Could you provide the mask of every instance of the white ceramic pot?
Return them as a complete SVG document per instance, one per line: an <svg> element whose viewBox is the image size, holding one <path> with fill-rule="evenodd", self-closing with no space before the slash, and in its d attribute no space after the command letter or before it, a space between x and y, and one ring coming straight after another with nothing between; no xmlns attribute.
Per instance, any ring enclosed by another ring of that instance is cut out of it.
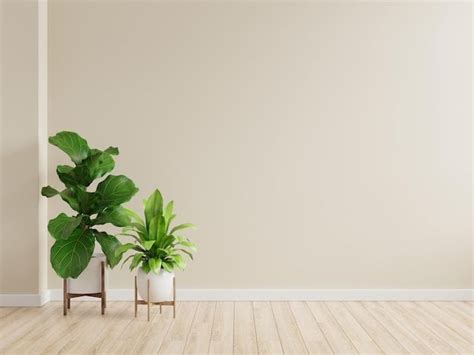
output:
<svg viewBox="0 0 474 355"><path fill-rule="evenodd" d="M173 285L174 273L170 273L162 269L158 274L153 273L155 272L145 273L142 268L139 268L137 272L137 280L138 292L141 299L148 301L147 290L147 279L149 282L150 302L154 302L173 301Z"/></svg>
<svg viewBox="0 0 474 355"><path fill-rule="evenodd" d="M106 258L104 254L100 253L95 253L92 257L88 265L80 275L77 279L68 278L68 293L97 293L101 292L101 262L106 262ZM104 272L105 281L105 285L107 285L107 281L106 272Z"/></svg>

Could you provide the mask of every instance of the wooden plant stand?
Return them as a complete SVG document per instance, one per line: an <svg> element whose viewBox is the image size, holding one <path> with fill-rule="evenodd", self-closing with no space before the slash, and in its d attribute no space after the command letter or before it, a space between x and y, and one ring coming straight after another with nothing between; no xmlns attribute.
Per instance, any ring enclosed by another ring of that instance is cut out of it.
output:
<svg viewBox="0 0 474 355"><path fill-rule="evenodd" d="M71 298L75 298L85 296L92 297L101 298L101 312L102 316L105 312L106 304L105 277L105 263L103 260L101 263L100 278L101 292L95 293L69 293L68 290L67 279L63 279L63 315L67 315L67 310L71 308Z"/></svg>
<svg viewBox="0 0 474 355"><path fill-rule="evenodd" d="M173 306L173 318L175 318L176 300L176 294L175 277L173 277L173 301L150 302L150 282L151 281L147 280L147 297L148 301L138 299L137 276L135 276L135 291L134 289L135 301L134 307L135 313L135 317L137 317L137 309L139 304L143 305L147 305L147 320L150 321L150 309L151 305L160 305L160 315L162 312L162 306Z"/></svg>

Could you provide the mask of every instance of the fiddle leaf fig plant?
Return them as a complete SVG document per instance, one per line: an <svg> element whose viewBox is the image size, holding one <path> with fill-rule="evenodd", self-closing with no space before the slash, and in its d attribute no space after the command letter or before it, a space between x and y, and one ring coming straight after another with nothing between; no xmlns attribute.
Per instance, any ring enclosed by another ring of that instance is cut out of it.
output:
<svg viewBox="0 0 474 355"><path fill-rule="evenodd" d="M97 149L90 148L86 140L76 133L63 131L49 138L49 142L67 154L75 166L65 165L59 165L56 170L58 177L65 187L61 190L48 186L42 188L41 194L47 198L58 196L76 213L72 216L62 213L48 222L48 231L55 241L51 249L50 261L55 272L62 278L77 278L87 266L93 254L96 240L100 245L102 250L106 256L107 264L112 268L120 262L121 256L115 252L122 245L116 237L96 228L101 225L110 224L120 227L128 226L131 222L129 212L121 205L129 200L137 193L138 189L130 178L123 175L114 175L109 174L115 167L114 156L119 154L118 148L110 147L102 151ZM92 192L86 190L94 181L103 177L109 175L98 184L96 190Z"/></svg>
<svg viewBox="0 0 474 355"><path fill-rule="evenodd" d="M140 266L145 273L153 272L157 274L163 269L171 273L175 268L182 269L186 268L185 254L193 260L193 254L196 250L196 246L187 238L177 235L176 232L188 228L194 228L194 225L190 223L181 224L171 228L171 222L176 216L173 212L173 201L170 201L164 208L162 195L157 188L145 201L145 221L136 213L130 210L126 210L131 220L130 224L123 228L121 235L129 236L133 238L136 242L123 244L116 249L116 256L121 257L123 253L132 250L137 251L125 259L124 263L131 259L130 271Z"/></svg>

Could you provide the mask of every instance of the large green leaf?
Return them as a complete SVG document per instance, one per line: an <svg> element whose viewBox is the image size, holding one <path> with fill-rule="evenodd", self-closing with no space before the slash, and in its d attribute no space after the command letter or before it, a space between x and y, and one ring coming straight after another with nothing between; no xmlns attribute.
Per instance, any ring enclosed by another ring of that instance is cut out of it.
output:
<svg viewBox="0 0 474 355"><path fill-rule="evenodd" d="M43 187L41 191L42 196L44 196L48 198L52 197L60 193L58 191L52 187L48 185L48 186Z"/></svg>
<svg viewBox="0 0 474 355"><path fill-rule="evenodd" d="M105 180L98 184L96 192L100 194L102 206L112 206L119 205L130 200L135 193L139 190L135 185L132 180L123 175L116 176L114 175L109 175Z"/></svg>
<svg viewBox="0 0 474 355"><path fill-rule="evenodd" d="M84 139L76 133L72 132L63 131L58 133L54 136L49 138L50 143L56 146L67 154L71 159L74 163L78 164L88 157L90 150L86 140Z"/></svg>
<svg viewBox="0 0 474 355"><path fill-rule="evenodd" d="M68 187L77 187L78 185L83 186L88 186L92 183L93 179L90 174L89 169L82 163L74 168L67 165L58 165L56 171L58 176L61 181Z"/></svg>
<svg viewBox="0 0 474 355"><path fill-rule="evenodd" d="M94 224L98 225L102 224L111 223L116 226L120 227L124 227L129 225L131 221L130 217L125 208L121 206L113 206L100 212L95 220L94 219Z"/></svg>
<svg viewBox="0 0 474 355"><path fill-rule="evenodd" d="M91 230L85 229L87 230L76 229L67 240L60 239L55 242L51 249L50 261L55 272L62 278L77 278L87 266L94 251L95 239Z"/></svg>
<svg viewBox="0 0 474 355"><path fill-rule="evenodd" d="M79 202L72 188L68 188L59 193L61 194L60 195L63 200L69 204L72 209L78 212L82 212L80 207Z"/></svg>
<svg viewBox="0 0 474 355"><path fill-rule="evenodd" d="M98 242L101 246L102 250L106 256L108 265L112 268L116 266L120 262L121 258L121 254L116 255L116 250L122 245L115 236L110 235L104 232L93 231Z"/></svg>
<svg viewBox="0 0 474 355"><path fill-rule="evenodd" d="M114 160L110 154L96 149L92 149L91 154L84 162L84 163L88 170L89 174L92 179L96 179L101 177L113 170L115 166Z"/></svg>
<svg viewBox="0 0 474 355"><path fill-rule="evenodd" d="M61 213L55 218L50 220L48 224L48 230L51 236L56 240L61 239L68 239L71 235L74 230L80 225L83 216L74 217L70 217L63 213Z"/></svg>
<svg viewBox="0 0 474 355"><path fill-rule="evenodd" d="M80 212L87 215L91 215L97 213L101 209L100 200L100 195L96 193L86 191L82 189L75 189L76 193L76 197L78 201L80 209Z"/></svg>
<svg viewBox="0 0 474 355"><path fill-rule="evenodd" d="M146 201L145 206L145 216L147 229L149 227L152 219L153 218L157 216L161 216L162 215L163 205L163 199L161 194L159 190L157 188L148 198Z"/></svg>

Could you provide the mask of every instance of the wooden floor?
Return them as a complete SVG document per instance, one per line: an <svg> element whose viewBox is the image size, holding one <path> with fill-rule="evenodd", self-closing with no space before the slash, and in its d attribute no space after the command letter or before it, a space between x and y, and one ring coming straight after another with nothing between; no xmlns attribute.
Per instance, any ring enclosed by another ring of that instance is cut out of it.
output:
<svg viewBox="0 0 474 355"><path fill-rule="evenodd" d="M473 302L181 302L177 304L177 318L173 320L171 308L163 307L163 314L159 314L159 306L152 307L151 322L146 322L146 307L140 306L138 318L133 318L133 302L109 302L105 316L100 316L100 303L73 301L70 315L63 317L61 302L51 302L41 308L0 308L0 353L34 354L77 353L148 353L178 354L185 353L205 354L256 353L276 354L283 353L297 354L316 353L474 353Z"/></svg>

